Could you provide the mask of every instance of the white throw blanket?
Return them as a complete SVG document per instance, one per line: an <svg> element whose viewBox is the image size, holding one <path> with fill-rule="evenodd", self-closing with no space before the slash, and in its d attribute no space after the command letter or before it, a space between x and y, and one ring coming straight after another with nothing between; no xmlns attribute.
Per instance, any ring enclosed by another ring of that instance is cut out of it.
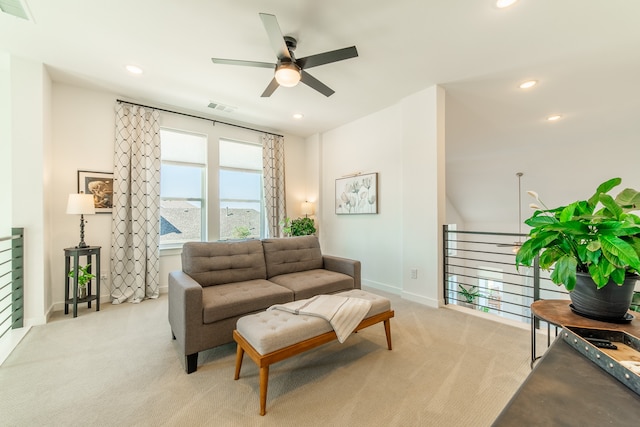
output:
<svg viewBox="0 0 640 427"><path fill-rule="evenodd" d="M309 299L301 300L285 304L272 305L268 310L279 310L289 312L295 314L300 314L314 316L322 318L326 320L330 323L336 334L339 342L343 343L364 318L368 312L371 306L371 302L367 300L359 298L347 297L336 295L319 295Z"/></svg>

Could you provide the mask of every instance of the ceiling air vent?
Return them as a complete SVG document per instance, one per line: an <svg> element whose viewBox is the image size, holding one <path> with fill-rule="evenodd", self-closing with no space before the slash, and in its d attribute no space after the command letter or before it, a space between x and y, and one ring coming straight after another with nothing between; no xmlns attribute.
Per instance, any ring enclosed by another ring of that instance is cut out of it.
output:
<svg viewBox="0 0 640 427"><path fill-rule="evenodd" d="M219 111L230 113L234 112L237 108L237 107L227 105L212 101L208 106L208 107L213 109Z"/></svg>
<svg viewBox="0 0 640 427"><path fill-rule="evenodd" d="M0 10L5 13L12 15L19 18L32 21L32 19L27 6L24 0L0 0Z"/></svg>

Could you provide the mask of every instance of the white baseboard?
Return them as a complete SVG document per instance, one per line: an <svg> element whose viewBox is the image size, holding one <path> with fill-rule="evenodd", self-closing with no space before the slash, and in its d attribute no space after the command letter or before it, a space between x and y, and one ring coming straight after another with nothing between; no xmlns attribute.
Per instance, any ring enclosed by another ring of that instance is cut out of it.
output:
<svg viewBox="0 0 640 427"><path fill-rule="evenodd" d="M56 311L60 311L64 310L64 306L65 306L64 302L60 301L53 304L50 309L47 315L47 319L49 319L51 314ZM102 294L100 298L100 304L111 304L111 296ZM159 289L160 294L168 294L168 286L160 286ZM70 308L71 311L71 305Z"/></svg>
<svg viewBox="0 0 640 427"><path fill-rule="evenodd" d="M426 306L434 308L438 308L442 306L442 303L439 301L431 298L423 297L425 296L415 294L410 292L402 291L401 295L403 299L406 299Z"/></svg>
<svg viewBox="0 0 640 427"><path fill-rule="evenodd" d="M362 287L366 287L383 291L396 295L401 295L401 289L399 288L390 286L386 284L369 280L361 280Z"/></svg>

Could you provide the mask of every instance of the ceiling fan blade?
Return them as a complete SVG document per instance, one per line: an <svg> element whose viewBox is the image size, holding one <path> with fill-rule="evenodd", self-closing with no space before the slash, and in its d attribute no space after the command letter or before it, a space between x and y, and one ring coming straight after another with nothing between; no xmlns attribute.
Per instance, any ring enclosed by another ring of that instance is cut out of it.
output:
<svg viewBox="0 0 640 427"><path fill-rule="evenodd" d="M278 82L276 81L275 77L274 77L269 84L262 94L261 97L270 97L273 93L279 86Z"/></svg>
<svg viewBox="0 0 640 427"><path fill-rule="evenodd" d="M356 57L359 55L355 46L349 47L332 51L326 52L297 59L296 62L302 69L306 69L317 66L339 61Z"/></svg>
<svg viewBox="0 0 640 427"><path fill-rule="evenodd" d="M253 61L237 60L227 59L216 58L212 58L213 63L220 64L230 65L245 66L265 68L275 69L276 64L272 63L259 62Z"/></svg>
<svg viewBox="0 0 640 427"><path fill-rule="evenodd" d="M301 70L301 81L305 84L323 94L327 97L331 96L335 91L330 88L323 83L318 80L314 77L307 73L303 70Z"/></svg>
<svg viewBox="0 0 640 427"><path fill-rule="evenodd" d="M291 56L288 48L286 44L276 17L270 14L260 13L259 14L262 21L272 47L278 59L281 60L284 58L291 60Z"/></svg>

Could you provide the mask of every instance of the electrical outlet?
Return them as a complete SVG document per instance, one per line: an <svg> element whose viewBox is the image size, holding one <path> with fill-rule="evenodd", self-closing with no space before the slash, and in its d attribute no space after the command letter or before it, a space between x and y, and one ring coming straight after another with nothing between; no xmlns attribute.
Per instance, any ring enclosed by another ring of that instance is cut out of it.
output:
<svg viewBox="0 0 640 427"><path fill-rule="evenodd" d="M411 279L417 279L418 270L414 268L412 269L410 269L410 275Z"/></svg>

